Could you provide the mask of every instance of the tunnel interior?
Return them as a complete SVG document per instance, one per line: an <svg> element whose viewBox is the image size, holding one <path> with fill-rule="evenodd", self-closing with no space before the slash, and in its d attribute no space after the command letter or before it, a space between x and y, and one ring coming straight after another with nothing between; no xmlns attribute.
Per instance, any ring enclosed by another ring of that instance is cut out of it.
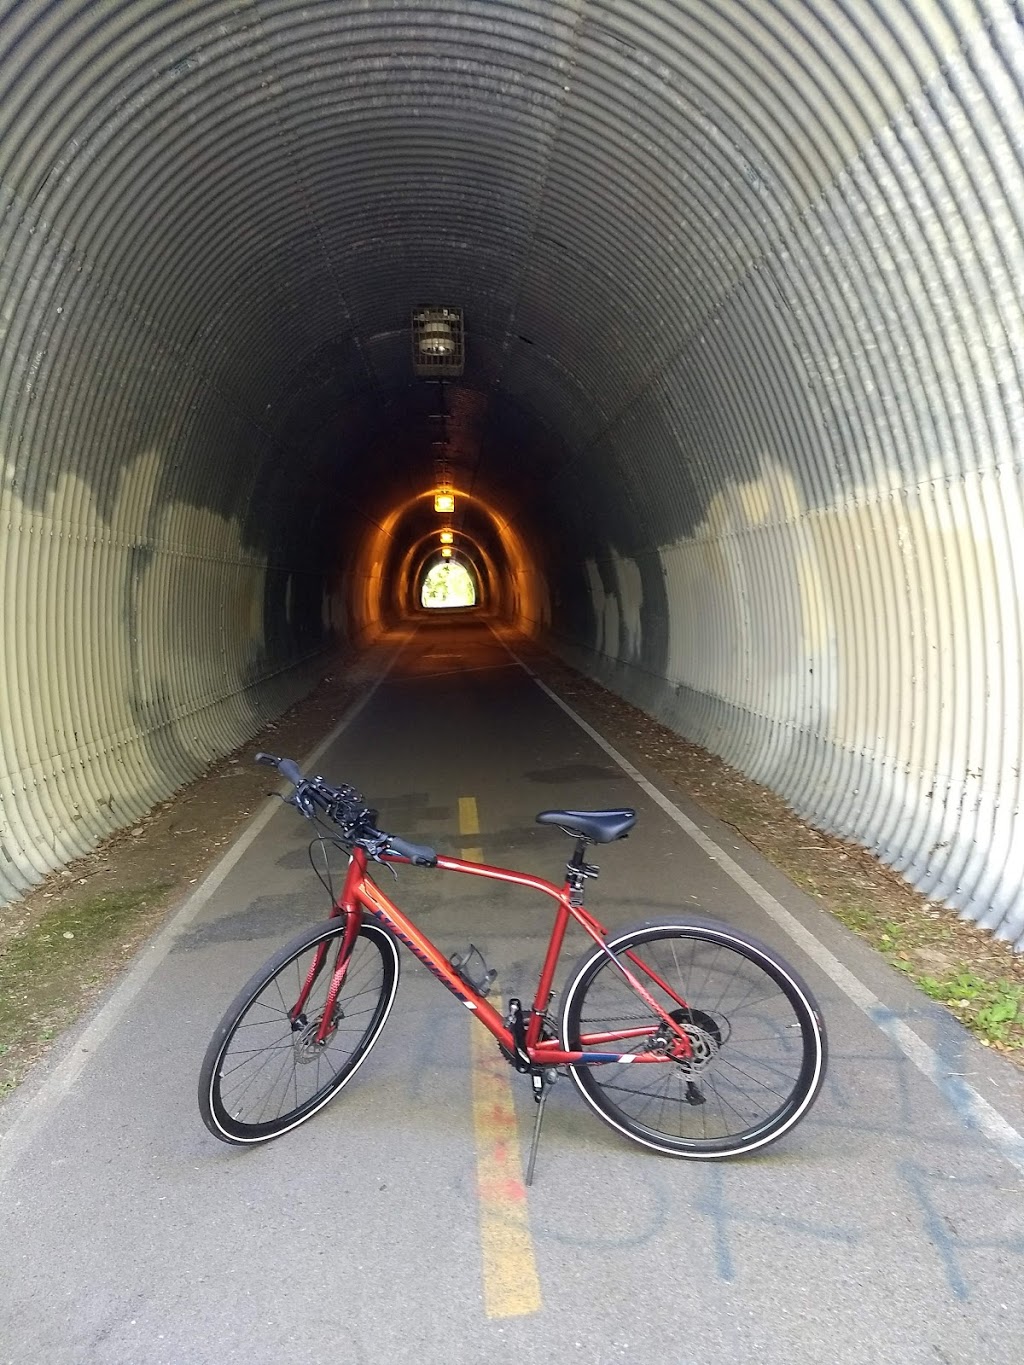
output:
<svg viewBox="0 0 1024 1365"><path fill-rule="evenodd" d="M1024 28L1010 0L388 0L59 0L13 0L0 16L0 421L3 642L0 895L10 899L149 808L310 689L334 647L368 642L420 612L417 592L440 525L432 504L439 459L454 490L457 549L479 585L479 610L527 635L783 796L809 822L868 847L926 894L1021 946L1024 941L1024 839L1020 839L1024 503L1021 496ZM458 309L465 329L462 371L441 384L414 372L411 319L419 308Z"/></svg>

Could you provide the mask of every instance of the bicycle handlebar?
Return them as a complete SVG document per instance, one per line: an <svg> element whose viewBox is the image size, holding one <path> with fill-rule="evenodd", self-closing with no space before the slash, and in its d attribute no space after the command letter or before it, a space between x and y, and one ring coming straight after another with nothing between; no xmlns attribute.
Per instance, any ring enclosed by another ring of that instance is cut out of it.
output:
<svg viewBox="0 0 1024 1365"><path fill-rule="evenodd" d="M270 766L275 766L282 775L296 786L300 785L304 779L300 769L294 761L286 758L278 758L268 753L260 751L255 756L255 763Z"/></svg>
<svg viewBox="0 0 1024 1365"><path fill-rule="evenodd" d="M392 853L418 866L436 866L438 854L431 846L419 845L379 830L376 826L377 812L367 807L361 794L351 786L332 787L319 777L306 778L293 760L279 757L260 751L255 756L256 763L276 767L280 774L297 789L290 801L306 818L314 819L318 807L339 827L346 842L357 844L377 861Z"/></svg>
<svg viewBox="0 0 1024 1365"><path fill-rule="evenodd" d="M438 854L432 847L414 844L391 834L388 838L388 850L408 859L412 864L420 866L436 866Z"/></svg>

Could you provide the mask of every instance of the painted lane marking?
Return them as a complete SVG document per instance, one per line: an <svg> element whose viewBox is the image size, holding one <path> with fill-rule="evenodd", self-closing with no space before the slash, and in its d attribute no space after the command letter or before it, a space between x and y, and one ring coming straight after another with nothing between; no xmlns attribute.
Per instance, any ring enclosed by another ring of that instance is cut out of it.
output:
<svg viewBox="0 0 1024 1365"><path fill-rule="evenodd" d="M480 1025L471 1025L470 1039L479 1226L485 1313L491 1319L523 1316L539 1311L542 1302L530 1224L510 1070L491 1034ZM474 796L462 796L458 802L460 835L480 833L479 812ZM465 861L483 862L483 850L478 847L463 847L459 854ZM502 998L495 983L490 992L496 1009L503 1014Z"/></svg>
<svg viewBox="0 0 1024 1365"><path fill-rule="evenodd" d="M460 855L465 861L483 862L483 849L476 847L469 847L460 850ZM471 1011L475 1011L477 1007L475 1003L469 1000L462 1001Z"/></svg>
<svg viewBox="0 0 1024 1365"><path fill-rule="evenodd" d="M720 868L781 928L785 931L862 1013L878 1027L914 1066L935 1085L967 1127L982 1134L1012 1166L1024 1175L1024 1137L976 1089L948 1070L938 1053L898 1017L791 913L661 792L509 649L511 655L544 693L592 739Z"/></svg>
<svg viewBox="0 0 1024 1365"><path fill-rule="evenodd" d="M527 1200L509 1068L490 1032L478 1025L472 1025L470 1041L472 1058L473 1118L477 1157L477 1188L485 1313L489 1319L516 1317L535 1313L543 1306L529 1221ZM501 995L492 989L496 1009L503 1011Z"/></svg>
<svg viewBox="0 0 1024 1365"><path fill-rule="evenodd" d="M22 1102L19 1095L7 1104L21 1106L7 1129L0 1137L0 1179L1 1183L130 1008L131 1004L167 956L177 939L190 925L279 810L280 802L269 800L139 957L109 998L34 1093ZM381 671L316 748L300 762L300 769L309 771L365 707L392 670L407 641L403 642L389 657Z"/></svg>
<svg viewBox="0 0 1024 1365"><path fill-rule="evenodd" d="M463 796L458 798L459 826L459 833L463 835L476 835L480 833L479 818L476 799L472 796Z"/></svg>

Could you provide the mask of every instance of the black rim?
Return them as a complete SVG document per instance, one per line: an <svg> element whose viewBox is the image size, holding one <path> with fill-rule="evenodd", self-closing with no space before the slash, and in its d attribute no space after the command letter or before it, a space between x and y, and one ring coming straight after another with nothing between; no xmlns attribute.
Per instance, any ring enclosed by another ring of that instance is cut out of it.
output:
<svg viewBox="0 0 1024 1365"><path fill-rule="evenodd" d="M784 1127L806 1098L821 1057L811 1038L814 1028L805 999L783 970L740 943L674 929L631 940L630 945L691 1007L684 1012L659 988L637 973L659 1003L688 1029L695 1054L693 1062L581 1067L574 1072L580 1085L612 1122L640 1137L681 1150L736 1150ZM601 957L585 973L571 1003L567 1025L571 1046L577 1046L580 1034L637 1026L649 1012L607 957ZM652 1047L652 1039L642 1038L607 1045L609 1050L640 1053Z"/></svg>
<svg viewBox="0 0 1024 1365"><path fill-rule="evenodd" d="M227 1134L253 1139L274 1134L297 1123L321 1105L345 1081L372 1038L391 997L394 972L379 938L364 928L357 939L345 981L337 1001L333 1029L323 1046L315 1042L342 930L341 926L307 941L257 987L226 1036L210 1078L212 1106L216 1122ZM294 1022L288 1017L320 945L327 943L325 960L301 1019Z"/></svg>

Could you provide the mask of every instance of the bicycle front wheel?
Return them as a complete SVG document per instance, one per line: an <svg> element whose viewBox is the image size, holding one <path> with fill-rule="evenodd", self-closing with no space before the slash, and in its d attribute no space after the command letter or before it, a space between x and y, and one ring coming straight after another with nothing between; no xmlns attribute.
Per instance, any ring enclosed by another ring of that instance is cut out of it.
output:
<svg viewBox="0 0 1024 1365"><path fill-rule="evenodd" d="M828 1059L824 1023L811 993L799 975L765 945L713 920L655 920L615 932L606 945L690 1039L691 1056L676 1060L578 1065L569 1069L585 1100L603 1120L634 1141L665 1154L702 1159L724 1158L757 1150L778 1139L805 1116L820 1091ZM580 960L566 989L561 1017L562 1042L565 1049L633 1055L668 1052L676 1035L637 993L605 950L596 946Z"/></svg>
<svg viewBox="0 0 1024 1365"><path fill-rule="evenodd" d="M334 1003L330 1025L322 1043L317 1039L344 933L345 919L337 917L301 934L281 949L252 977L232 1003L211 1040L200 1072L199 1108L208 1130L227 1143L246 1145L269 1141L308 1120L328 1103L351 1078L378 1037L393 1004L399 976L398 950L394 938L373 923L363 923L354 943L344 981ZM293 1010L309 978L314 978L302 1012L293 1018Z"/></svg>

